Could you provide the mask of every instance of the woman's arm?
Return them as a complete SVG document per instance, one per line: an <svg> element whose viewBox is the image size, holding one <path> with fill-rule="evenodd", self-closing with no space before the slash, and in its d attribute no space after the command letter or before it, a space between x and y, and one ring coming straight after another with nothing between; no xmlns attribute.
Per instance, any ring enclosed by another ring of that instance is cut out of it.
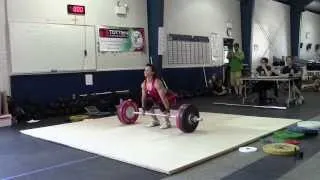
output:
<svg viewBox="0 0 320 180"><path fill-rule="evenodd" d="M144 110L145 104L144 104L146 96L145 89L145 84L144 81L141 85L141 89L142 93L141 98L142 107Z"/></svg>

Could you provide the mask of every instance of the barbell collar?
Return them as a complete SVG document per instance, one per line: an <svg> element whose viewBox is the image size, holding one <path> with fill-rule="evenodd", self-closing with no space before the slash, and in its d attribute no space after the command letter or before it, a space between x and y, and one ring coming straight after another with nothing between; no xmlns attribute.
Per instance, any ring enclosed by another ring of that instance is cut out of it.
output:
<svg viewBox="0 0 320 180"><path fill-rule="evenodd" d="M147 113L138 112L134 112L134 114L142 115L153 116L167 117L172 118L176 118L176 116L174 115L158 114L156 113L151 113L145 112Z"/></svg>
<svg viewBox="0 0 320 180"><path fill-rule="evenodd" d="M197 117L192 120L197 121L199 122L204 120L204 119L200 117Z"/></svg>

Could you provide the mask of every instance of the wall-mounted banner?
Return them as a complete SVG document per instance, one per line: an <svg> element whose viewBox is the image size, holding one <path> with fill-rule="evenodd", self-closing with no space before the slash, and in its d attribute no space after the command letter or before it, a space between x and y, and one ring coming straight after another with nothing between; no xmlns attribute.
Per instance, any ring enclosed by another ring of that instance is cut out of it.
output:
<svg viewBox="0 0 320 180"><path fill-rule="evenodd" d="M145 47L145 39L144 28L126 28L101 26L98 28L99 36L99 46L100 44L99 50L102 52L140 52L144 51Z"/></svg>

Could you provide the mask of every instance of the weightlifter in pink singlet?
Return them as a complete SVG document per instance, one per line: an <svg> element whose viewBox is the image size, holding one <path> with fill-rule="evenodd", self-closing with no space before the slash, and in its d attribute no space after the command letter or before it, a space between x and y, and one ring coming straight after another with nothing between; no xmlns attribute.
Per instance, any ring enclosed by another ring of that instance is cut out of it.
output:
<svg viewBox="0 0 320 180"><path fill-rule="evenodd" d="M158 105L161 111L165 114L170 115L170 105L175 102L175 95L169 91L168 90L168 89L164 87L163 83L157 75L155 67L151 64L147 64L145 68L144 73L145 79L141 85L142 92L142 96L141 99L143 112L148 111L151 113L154 113L154 109L155 105ZM169 117L165 117L165 121L160 125L160 121L159 120L156 116L152 116L152 121L146 126L151 127L160 126L161 130L162 129L166 129L171 127L171 124L169 120Z"/></svg>

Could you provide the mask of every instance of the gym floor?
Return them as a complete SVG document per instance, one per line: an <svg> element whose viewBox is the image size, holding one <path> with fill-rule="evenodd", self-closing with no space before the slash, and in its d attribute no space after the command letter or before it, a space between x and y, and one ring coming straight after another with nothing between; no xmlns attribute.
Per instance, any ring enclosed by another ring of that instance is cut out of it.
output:
<svg viewBox="0 0 320 180"><path fill-rule="evenodd" d="M201 179L260 179L318 179L320 160L320 144L319 137L302 140L302 147L305 156L302 160L298 160L292 157L281 157L269 156L261 151L248 154L243 154L236 151L232 152L211 160L177 174L170 176L131 165L74 149L61 145L45 141L20 134L19 130L64 123L67 120L63 118L55 118L41 121L42 122L34 124L20 124L16 127L0 129L0 178L5 180L12 179L30 179L34 180L39 179L106 179L110 180L133 179L146 179L151 180L166 179L170 180ZM299 118L303 120L320 120L320 110L318 106L320 99L319 93L304 93L306 103L302 106L293 108L286 110L277 110L234 107L218 105L213 105L214 98L201 97L188 100L184 102L196 104L200 111L222 113L285 118ZM263 142L259 141L252 144L252 146L261 147ZM219 97L220 100L226 97Z"/></svg>

